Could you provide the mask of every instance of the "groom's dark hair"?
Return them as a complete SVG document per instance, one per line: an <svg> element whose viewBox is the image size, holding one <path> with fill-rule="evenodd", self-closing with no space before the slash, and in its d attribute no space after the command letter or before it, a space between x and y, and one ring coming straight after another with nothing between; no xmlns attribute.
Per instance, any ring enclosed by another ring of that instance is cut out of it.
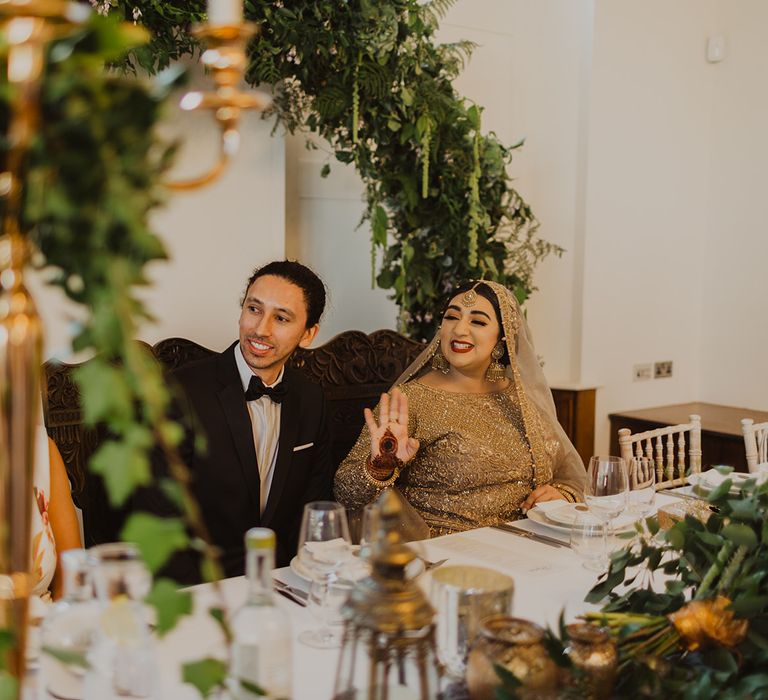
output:
<svg viewBox="0 0 768 700"><path fill-rule="evenodd" d="M312 327L319 322L324 310L326 301L326 289L324 284L315 272L306 266L296 261L285 260L271 262L254 270L247 282L243 296L240 303L242 307L249 288L258 278L269 275L280 277L300 288L303 294L307 313L306 328Z"/></svg>

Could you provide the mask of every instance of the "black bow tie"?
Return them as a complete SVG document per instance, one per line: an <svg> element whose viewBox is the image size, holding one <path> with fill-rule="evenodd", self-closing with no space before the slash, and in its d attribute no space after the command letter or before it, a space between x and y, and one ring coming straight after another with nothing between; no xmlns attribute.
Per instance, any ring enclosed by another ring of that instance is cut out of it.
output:
<svg viewBox="0 0 768 700"><path fill-rule="evenodd" d="M287 388L283 381L273 387L266 387L260 377L255 375L250 378L248 389L245 393L245 400L248 401L256 400L263 396L267 396L275 403L281 403L287 392Z"/></svg>

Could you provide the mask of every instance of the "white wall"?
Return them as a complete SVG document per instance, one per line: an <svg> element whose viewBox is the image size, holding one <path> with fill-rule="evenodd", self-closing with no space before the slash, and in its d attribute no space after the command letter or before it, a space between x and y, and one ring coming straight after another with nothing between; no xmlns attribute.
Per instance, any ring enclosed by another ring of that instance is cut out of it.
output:
<svg viewBox="0 0 768 700"><path fill-rule="evenodd" d="M478 0L459 0L446 17L440 36L445 42L465 37L480 44L456 88L485 107L484 125L510 144L525 135L527 142L511 164L516 185L541 220L541 235L567 248L563 259L550 259L537 270L535 281L540 288L526 306L549 381L598 384L597 451L608 449L608 412L697 399L768 409L768 375L763 368L768 329L760 310L768 292L765 175L768 158L768 93L764 77L768 74L768 4L760 0ZM330 304L319 342L343 330L394 327L396 311L383 290L370 289L370 244L367 224L355 230L363 210L362 186L353 168L337 163L325 150L306 151L301 137L269 137L270 125L249 117L243 152L220 184L190 195L177 195L155 222L171 250L172 262L157 267L148 300L160 323L143 334L148 341L178 333L220 348L234 337L240 290L252 267L287 253L314 267L330 286ZM192 124L177 117L171 120L187 138L185 173L206 163L216 134L205 118L195 117ZM50 291L37 295L49 329L49 355L65 346L68 312ZM632 382L632 365L662 360L675 362L672 379ZM705 62L706 38L715 32L726 35L727 58L719 65ZM327 180L318 176L325 161L333 167Z"/></svg>
<svg viewBox="0 0 768 700"><path fill-rule="evenodd" d="M708 221L713 66L704 60L705 39L713 24L712 2L686 0L670 3L662 0L596 0L590 103L586 203L581 381L598 384L596 440L599 450L607 448L610 411L697 400L699 393L701 356L701 306L703 237ZM633 382L632 365L672 359L675 373L670 379Z"/></svg>
<svg viewBox="0 0 768 700"><path fill-rule="evenodd" d="M285 155L283 137L270 137L271 124L252 113L243 119L241 152L219 181L202 190L172 195L166 208L156 214L152 223L166 244L170 260L153 266L150 271L152 285L145 293L146 302L157 322L142 329L140 337L149 342L172 336L187 337L219 350L236 338L240 296L253 267L284 256L285 199L284 190ZM163 125L163 133L170 138L182 138L184 143L172 176L176 178L188 178L204 171L216 160L218 131L212 118L206 114L186 114L173 107ZM69 349L72 309L56 290L43 286L37 276L30 283L46 326L47 339L45 356L71 360ZM205 81L195 80L194 87L207 86Z"/></svg>
<svg viewBox="0 0 768 700"><path fill-rule="evenodd" d="M364 210L363 185L353 166L340 163L328 153L328 146L318 141L318 150L306 150L304 135L288 135L286 139L286 254L312 267L324 281L328 289L328 304L315 345L321 344L344 330L353 329L369 332L382 328L395 328L397 308L385 291L371 286L370 228L367 223L357 228ZM325 163L331 164L331 174L326 178L320 178L320 170Z"/></svg>
<svg viewBox="0 0 768 700"><path fill-rule="evenodd" d="M562 259L551 257L537 270L535 284L540 288L526 305L528 317L550 381L570 381L578 376L578 354L572 351L577 345L580 318L579 289L581 244L578 218L580 178L584 165L582 147L584 137L583 102L587 99L592 27L592 2L563 2L559 0L472 0L462 0L453 7L443 23L440 39L445 42L469 39L478 44L469 64L456 82L457 91L484 107L482 128L496 132L504 143L512 144L526 138L524 146L516 152L509 170L515 186L532 207L541 223L538 235L567 249Z"/></svg>
<svg viewBox="0 0 768 700"><path fill-rule="evenodd" d="M712 162L712 185L708 209L709 229L706 236L702 293L702 358L701 395L703 400L762 409L768 408L768 377L765 360L768 355L768 317L765 311L768 294L768 200L765 192L768 157L768 41L768 4L762 0L717 1L717 29L726 39L726 59L714 67L715 92L711 146Z"/></svg>
<svg viewBox="0 0 768 700"><path fill-rule="evenodd" d="M760 352L768 340L768 325L759 321L759 305L768 290L764 275L766 202L761 190L768 146L764 128L768 111L765 81L768 44L761 40L767 25L768 4L758 0L737 3L717 0L459 0L445 18L439 37L446 42L466 38L480 45L457 83L458 91L484 106L484 125L508 143L527 138L510 167L516 184L541 221L540 235L567 248L562 259L551 258L537 269L535 281L540 288L526 305L528 315L550 383L598 384L596 451L608 450L610 412L699 399L764 408L768 405L768 375L760 381ZM368 230L353 231L362 208L359 183L352 169L332 163L334 172L325 183L316 176L328 154L302 151L290 144L288 166L288 251L319 268L335 296L336 306L326 325L328 335L354 326L367 330L393 322L393 308L368 287ZM671 379L634 382L633 365L672 359L675 371ZM726 61L716 65L705 62L706 37L725 32L729 47ZM747 324L744 312L734 312L737 299L755 320Z"/></svg>

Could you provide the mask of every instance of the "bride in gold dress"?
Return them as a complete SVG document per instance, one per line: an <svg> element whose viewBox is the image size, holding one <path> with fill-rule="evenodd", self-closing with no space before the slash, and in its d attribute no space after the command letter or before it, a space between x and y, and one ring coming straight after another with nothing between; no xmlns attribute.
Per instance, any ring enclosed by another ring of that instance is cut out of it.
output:
<svg viewBox="0 0 768 700"><path fill-rule="evenodd" d="M375 498L382 489L394 484L426 523L432 537L516 519L536 503L555 499L582 500L585 475L583 463L557 421L551 393L539 365L526 323L512 292L497 283L485 281L462 285L452 295L434 339L382 398L375 411L365 410L366 423L356 443L335 474L334 497L351 511L357 511Z"/></svg>

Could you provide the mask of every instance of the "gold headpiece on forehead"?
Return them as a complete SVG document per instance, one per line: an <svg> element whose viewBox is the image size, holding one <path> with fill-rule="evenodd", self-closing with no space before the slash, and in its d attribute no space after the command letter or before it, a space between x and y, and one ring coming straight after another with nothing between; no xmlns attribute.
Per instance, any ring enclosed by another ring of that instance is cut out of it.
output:
<svg viewBox="0 0 768 700"><path fill-rule="evenodd" d="M477 281L473 286L473 287L464 293L461 299L461 302L464 307L472 307L476 303L477 299L477 292L475 291L476 287L481 283Z"/></svg>

